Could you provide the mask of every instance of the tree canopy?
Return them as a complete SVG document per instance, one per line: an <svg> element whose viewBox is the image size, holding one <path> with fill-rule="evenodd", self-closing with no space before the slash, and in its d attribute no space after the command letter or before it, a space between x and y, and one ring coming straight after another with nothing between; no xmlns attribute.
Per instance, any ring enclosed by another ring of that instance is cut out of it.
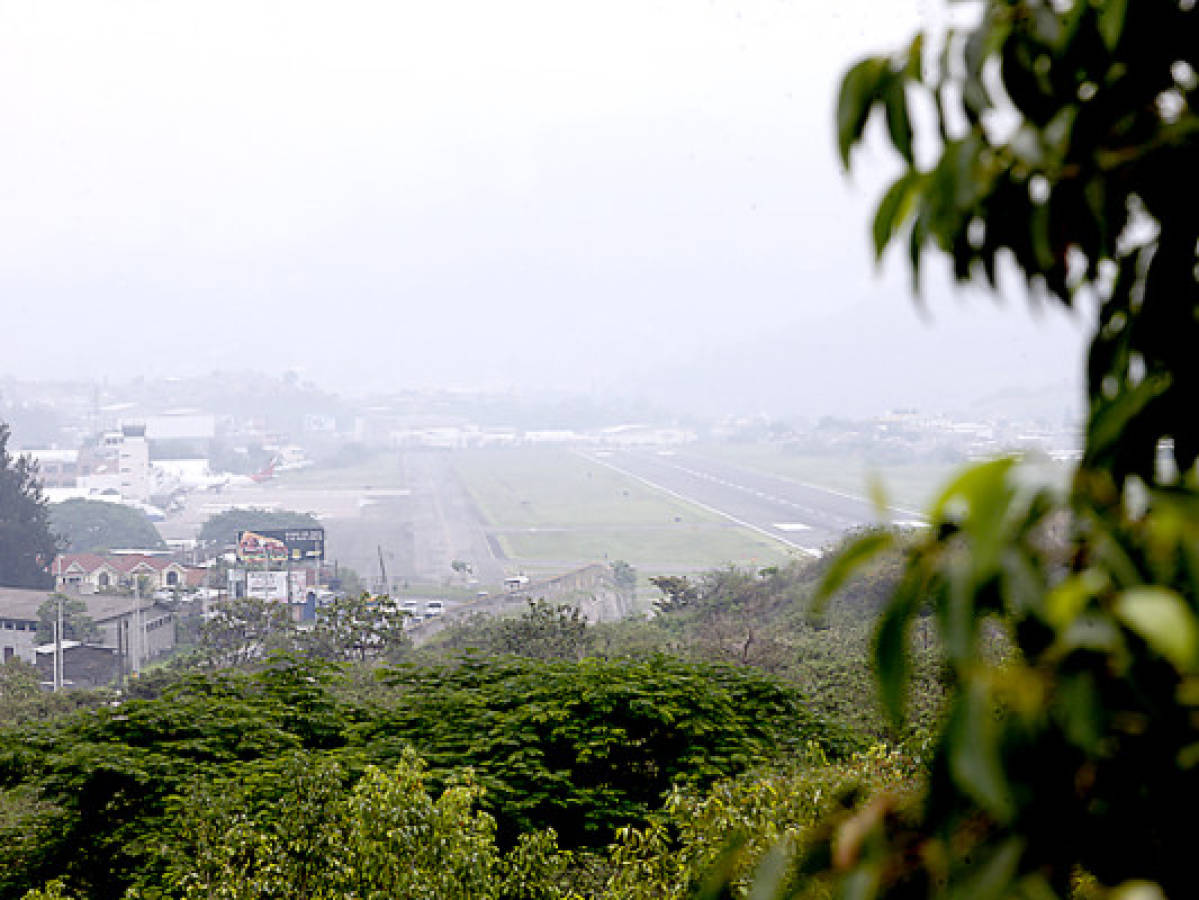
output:
<svg viewBox="0 0 1199 900"><path fill-rule="evenodd" d="M58 602L62 601L63 625L63 640L94 641L100 636L100 630L88 613L87 605L82 600L55 593L47 598L38 608L37 640L42 643L48 643L54 639L54 631L58 616Z"/></svg>
<svg viewBox="0 0 1199 900"><path fill-rule="evenodd" d="M88 898L248 896L395 896L570 897L554 887L555 840L572 849L603 846L622 825L644 826L666 790L687 784L697 791L798 745L841 759L862 745L859 739L809 713L798 693L745 671L665 659L556 661L466 657L437 665L396 665L366 695L349 690L330 663L271 657L254 673L233 671L147 676L124 701L0 731L0 897L15 898L51 878L62 878ZM455 878L505 879L524 873L530 884L455 889ZM349 883L344 892L321 893L313 884ZM255 894L252 884L274 886Z"/></svg>
<svg viewBox="0 0 1199 900"><path fill-rule="evenodd" d="M311 514L292 511L250 508L226 510L210 517L202 526L199 536L200 541L219 546L227 546L236 543L238 532L244 530L253 531L298 528L320 528L320 522Z"/></svg>
<svg viewBox="0 0 1199 900"><path fill-rule="evenodd" d="M11 431L6 423L0 422L0 586L24 588L48 588L53 580L47 568L59 549L50 528L47 507L36 462L27 454L14 457L7 449Z"/></svg>
<svg viewBox="0 0 1199 900"><path fill-rule="evenodd" d="M63 542L65 552L101 552L117 548L160 549L166 545L158 531L143 511L121 504L83 499L72 499L49 505L49 519L52 530Z"/></svg>

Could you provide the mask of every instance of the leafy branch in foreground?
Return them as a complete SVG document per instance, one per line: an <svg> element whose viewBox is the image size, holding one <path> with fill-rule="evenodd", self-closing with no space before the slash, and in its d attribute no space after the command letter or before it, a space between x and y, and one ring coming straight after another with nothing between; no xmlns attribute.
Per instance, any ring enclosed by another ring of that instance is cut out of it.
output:
<svg viewBox="0 0 1199 900"><path fill-rule="evenodd" d="M829 856L847 896L1065 896L1082 877L1110 887L1154 881L1170 896L1184 896L1193 887L1192 832L1179 825L1199 798L1199 583L1199 423L1191 408L1199 383L1199 284L1196 273L1199 212L1185 186L1199 161L1199 122L1194 103L1199 82L1199 13L1190 2L987 0L973 26L951 29L933 61L920 35L899 55L865 59L845 75L838 105L838 145L846 165L872 116L880 113L904 169L879 203L872 230L877 254L905 239L914 277L927 249L950 255L956 278L995 283L1006 258L1022 272L1032 289L1068 305L1093 295L1101 306L1087 367L1088 413L1083 456L1066 499L1022 487L1009 459L969 468L948 486L930 514L930 528L910 551L905 574L878 626L875 661L884 702L894 718L903 715L909 630L916 614L931 608L954 679L947 720L937 742L927 794L917 815L905 818L888 802L875 803L829 826ZM870 537L830 570L829 585L886 541ZM932 111L936 134L915 134L908 104L924 104ZM984 651L988 636L1004 635L1011 651L998 660Z"/></svg>

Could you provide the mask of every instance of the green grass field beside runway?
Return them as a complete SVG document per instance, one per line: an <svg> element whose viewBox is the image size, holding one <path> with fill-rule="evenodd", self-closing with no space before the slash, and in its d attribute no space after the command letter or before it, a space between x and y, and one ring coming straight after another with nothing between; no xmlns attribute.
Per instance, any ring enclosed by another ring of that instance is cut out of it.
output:
<svg viewBox="0 0 1199 900"><path fill-rule="evenodd" d="M636 567L662 571L702 568L727 564L768 565L787 559L787 548L710 512L677 499L563 448L517 448L458 451L451 461L507 554L515 560L526 560L540 569L624 558Z"/></svg>

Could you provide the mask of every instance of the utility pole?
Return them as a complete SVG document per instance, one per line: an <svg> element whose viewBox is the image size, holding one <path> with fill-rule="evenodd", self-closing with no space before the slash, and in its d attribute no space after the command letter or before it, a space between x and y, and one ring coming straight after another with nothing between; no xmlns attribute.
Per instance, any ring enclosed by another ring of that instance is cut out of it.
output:
<svg viewBox="0 0 1199 900"><path fill-rule="evenodd" d="M53 689L56 693L62 689L63 674L62 669L62 650L61 641L63 616L61 587L62 567L62 554L58 553L57 558L58 577L55 584L57 597L56 612L56 619L54 635L53 680Z"/></svg>
<svg viewBox="0 0 1199 900"><path fill-rule="evenodd" d="M55 693L63 689L63 655L62 650L63 614L63 596L60 592L57 597L54 649L54 672L53 679Z"/></svg>
<svg viewBox="0 0 1199 900"><path fill-rule="evenodd" d="M140 649L137 640L137 613L140 606L141 592L141 582L140 577L134 576L134 594L133 605L127 627L127 641L130 663L129 667L131 676L137 673L140 661L138 655Z"/></svg>

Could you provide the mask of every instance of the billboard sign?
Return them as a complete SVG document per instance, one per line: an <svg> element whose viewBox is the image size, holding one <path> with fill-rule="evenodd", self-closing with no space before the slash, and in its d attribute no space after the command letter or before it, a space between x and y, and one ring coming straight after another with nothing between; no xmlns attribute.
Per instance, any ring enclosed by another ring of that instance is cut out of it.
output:
<svg viewBox="0 0 1199 900"><path fill-rule="evenodd" d="M324 528L298 528L251 531L247 530L238 532L237 557L244 562L318 562L324 559Z"/></svg>
<svg viewBox="0 0 1199 900"><path fill-rule="evenodd" d="M288 586L287 571L246 571L246 588L247 596L273 601L284 602L288 601Z"/></svg>

